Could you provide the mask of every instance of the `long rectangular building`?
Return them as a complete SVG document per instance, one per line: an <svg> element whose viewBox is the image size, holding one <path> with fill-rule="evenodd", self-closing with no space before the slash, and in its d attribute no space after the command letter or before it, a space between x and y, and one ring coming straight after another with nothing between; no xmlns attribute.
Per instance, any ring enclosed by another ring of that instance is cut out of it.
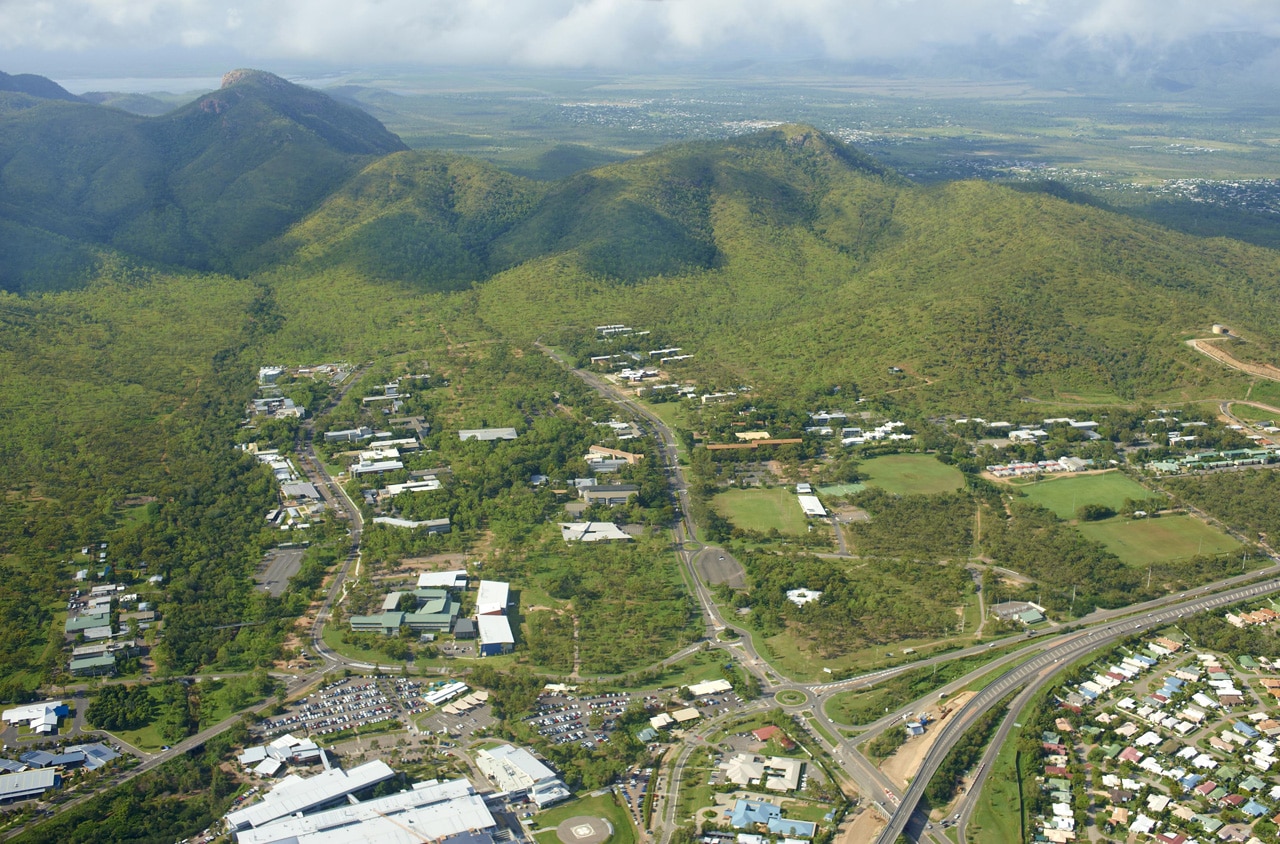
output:
<svg viewBox="0 0 1280 844"><path fill-rule="evenodd" d="M373 841L383 844L419 844L424 841L437 841L468 833L486 834L496 829L497 823L484 800L464 778L450 781L415 784L412 790L308 815L285 817L268 824L236 833L237 844L362 844Z"/></svg>
<svg viewBox="0 0 1280 844"><path fill-rule="evenodd" d="M287 776L259 802L228 814L225 819L233 832L265 826L290 816L317 810L395 776L395 772L382 760L374 760L347 771L337 768L330 769L310 778L304 778L294 775Z"/></svg>
<svg viewBox="0 0 1280 844"><path fill-rule="evenodd" d="M61 776L52 768L43 768L0 776L0 803L34 797L42 794L50 789L58 787L61 783Z"/></svg>

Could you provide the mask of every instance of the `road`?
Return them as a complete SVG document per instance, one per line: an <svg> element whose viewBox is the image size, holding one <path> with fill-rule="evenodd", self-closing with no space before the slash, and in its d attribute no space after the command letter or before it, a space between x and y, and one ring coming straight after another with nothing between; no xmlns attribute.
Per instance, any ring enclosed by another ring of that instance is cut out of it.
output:
<svg viewBox="0 0 1280 844"><path fill-rule="evenodd" d="M1038 688L1052 681L1057 673L1081 658L1126 637L1136 635L1170 623L1188 614L1212 609L1251 598L1280 591L1280 580L1274 579L1172 604L1160 610L1101 624L1088 630L1070 634L1036 657L997 678L947 721L889 822L876 840L878 844L893 844L903 832L916 839L927 820L916 810L924 790L948 752L980 716L1010 693L1026 685Z"/></svg>

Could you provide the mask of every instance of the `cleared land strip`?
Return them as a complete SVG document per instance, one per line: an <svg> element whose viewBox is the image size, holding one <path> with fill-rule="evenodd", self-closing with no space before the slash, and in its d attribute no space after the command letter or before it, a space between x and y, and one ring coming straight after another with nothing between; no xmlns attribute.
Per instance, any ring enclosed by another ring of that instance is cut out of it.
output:
<svg viewBox="0 0 1280 844"><path fill-rule="evenodd" d="M1266 364L1254 364L1241 361L1219 346L1214 340L1206 339L1194 339L1186 341L1188 345L1209 357L1228 367L1254 376L1280 382L1280 368Z"/></svg>

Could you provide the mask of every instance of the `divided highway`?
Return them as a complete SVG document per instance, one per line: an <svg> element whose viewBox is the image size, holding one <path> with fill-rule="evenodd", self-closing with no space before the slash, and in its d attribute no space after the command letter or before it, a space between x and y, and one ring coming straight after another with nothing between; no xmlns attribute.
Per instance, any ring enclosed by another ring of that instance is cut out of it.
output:
<svg viewBox="0 0 1280 844"><path fill-rule="evenodd" d="M1243 586L1207 597L1195 598L1135 617L1129 617L1070 635L1028 662L1015 668L998 678L971 700L947 721L889 821L876 840L877 844L893 844L904 831L916 838L928 820L915 814L925 788L936 772L947 754L976 719L1006 696L1023 685L1041 686L1052 681L1055 675L1079 659L1118 640L1169 624L1188 614L1216 608L1280 590L1280 579L1261 583Z"/></svg>

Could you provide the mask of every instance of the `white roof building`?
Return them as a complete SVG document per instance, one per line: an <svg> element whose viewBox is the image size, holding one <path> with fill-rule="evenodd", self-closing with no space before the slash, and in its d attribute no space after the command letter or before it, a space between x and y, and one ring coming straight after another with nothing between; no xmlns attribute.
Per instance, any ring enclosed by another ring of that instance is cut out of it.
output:
<svg viewBox="0 0 1280 844"><path fill-rule="evenodd" d="M361 844L372 841L382 844L418 844L472 831L481 832L494 830L497 825L484 800L465 778L442 782L431 781L414 785L412 789L395 794L300 817L286 817L267 825L238 832L236 838L240 844Z"/></svg>
<svg viewBox="0 0 1280 844"><path fill-rule="evenodd" d="M805 589L799 589L787 590L786 595L787 599L798 606L804 606L806 603L818 601L824 592Z"/></svg>
<svg viewBox="0 0 1280 844"><path fill-rule="evenodd" d="M502 791L510 792L528 790L532 799L540 807L569 798L570 793L554 772L525 749L506 744L492 749L477 752L475 759L482 772Z"/></svg>
<svg viewBox="0 0 1280 844"><path fill-rule="evenodd" d="M505 582L481 580L479 586L476 611L478 616L505 614L509 601L509 584Z"/></svg>
<svg viewBox="0 0 1280 844"><path fill-rule="evenodd" d="M817 517L823 517L827 515L827 512L817 497L812 495L802 495L797 496L801 507L806 516Z"/></svg>
<svg viewBox="0 0 1280 844"><path fill-rule="evenodd" d="M587 542L621 540L629 540L633 539L616 525L610 522L586 522L582 523L560 523L563 539L567 542Z"/></svg>
<svg viewBox="0 0 1280 844"><path fill-rule="evenodd" d="M732 685L728 680L718 679L695 684L688 686L690 693L696 697L703 697L714 694L726 693L732 690Z"/></svg>
<svg viewBox="0 0 1280 844"><path fill-rule="evenodd" d="M58 721L58 710L63 708L63 700L34 703L9 709L0 714L0 719L12 725L25 725L38 734L50 734L56 729Z"/></svg>
<svg viewBox="0 0 1280 844"><path fill-rule="evenodd" d="M421 573L418 578L418 588L449 588L465 589L468 579L466 570L453 570L453 571Z"/></svg>
<svg viewBox="0 0 1280 844"><path fill-rule="evenodd" d="M303 778L292 774L285 778L259 802L227 814L226 819L229 826L235 833L250 828L262 827L295 814L301 814L393 777L396 773L382 760L374 760L347 771L337 768L330 769L310 778ZM247 840L237 835L239 841Z"/></svg>

